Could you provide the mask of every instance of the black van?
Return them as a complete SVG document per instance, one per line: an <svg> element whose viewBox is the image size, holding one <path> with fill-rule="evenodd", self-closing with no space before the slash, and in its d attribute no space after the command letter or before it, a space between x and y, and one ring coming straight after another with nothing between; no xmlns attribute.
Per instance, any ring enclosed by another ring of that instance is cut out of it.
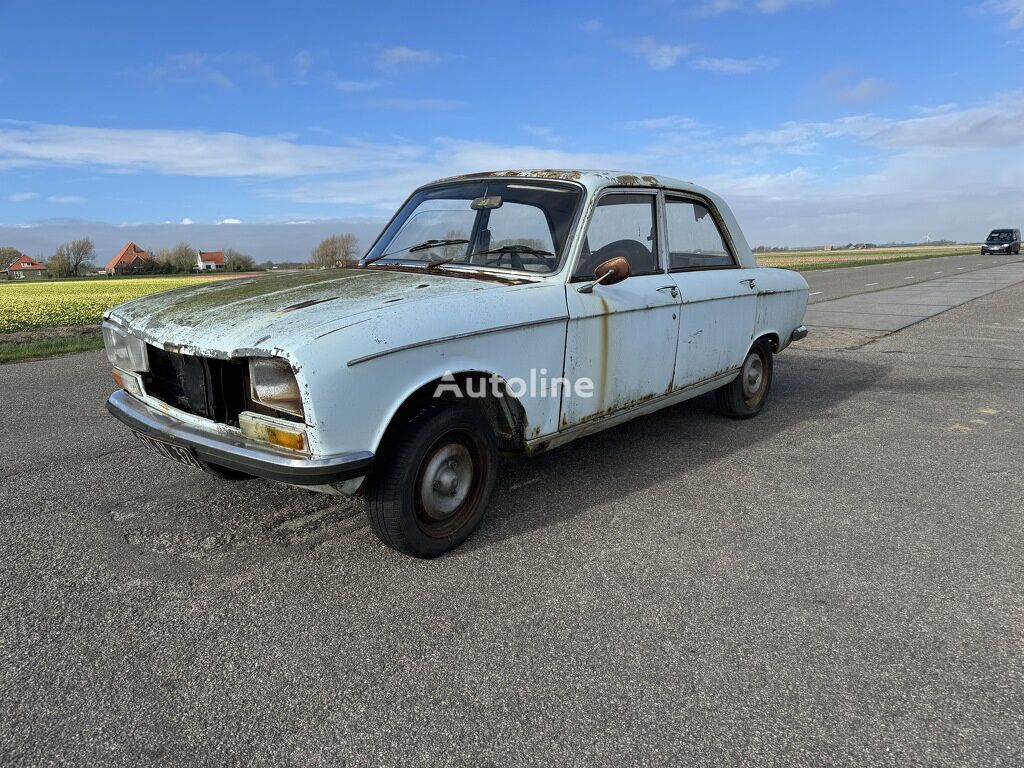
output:
<svg viewBox="0 0 1024 768"><path fill-rule="evenodd" d="M986 240L981 247L981 254L1019 254L1021 250L1021 229L996 229L991 232Z"/></svg>

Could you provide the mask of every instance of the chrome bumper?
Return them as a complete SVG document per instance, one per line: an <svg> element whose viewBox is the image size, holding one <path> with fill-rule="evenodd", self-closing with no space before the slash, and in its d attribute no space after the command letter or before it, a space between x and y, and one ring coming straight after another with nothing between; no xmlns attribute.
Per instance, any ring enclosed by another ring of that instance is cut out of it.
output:
<svg viewBox="0 0 1024 768"><path fill-rule="evenodd" d="M807 337L808 333L808 328L804 325L799 325L791 334L789 343L801 340Z"/></svg>
<svg viewBox="0 0 1024 768"><path fill-rule="evenodd" d="M192 449L200 460L270 480L301 486L330 485L368 474L373 464L373 453L362 452L315 457L302 457L246 438L210 433L181 422L119 389L106 402L106 409L116 418L134 430L155 438Z"/></svg>

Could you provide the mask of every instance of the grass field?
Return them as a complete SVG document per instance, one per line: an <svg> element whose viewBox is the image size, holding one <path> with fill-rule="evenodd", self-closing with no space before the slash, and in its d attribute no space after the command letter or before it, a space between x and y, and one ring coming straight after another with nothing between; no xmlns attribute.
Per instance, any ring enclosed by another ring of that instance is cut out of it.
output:
<svg viewBox="0 0 1024 768"><path fill-rule="evenodd" d="M151 293L192 284L199 280L219 279L199 276L157 276L143 278L72 281L8 282L0 283L0 334L29 329L99 324L104 310L121 303Z"/></svg>
<svg viewBox="0 0 1024 768"><path fill-rule="evenodd" d="M837 251L792 251L757 255L758 264L762 266L782 267L804 271L819 269L849 267L959 255L979 252L980 245L966 245L964 246L919 246Z"/></svg>
<svg viewBox="0 0 1024 768"><path fill-rule="evenodd" d="M104 344L99 336L64 339L55 339L33 342L10 343L0 342L0 363L5 363L71 353L102 349Z"/></svg>

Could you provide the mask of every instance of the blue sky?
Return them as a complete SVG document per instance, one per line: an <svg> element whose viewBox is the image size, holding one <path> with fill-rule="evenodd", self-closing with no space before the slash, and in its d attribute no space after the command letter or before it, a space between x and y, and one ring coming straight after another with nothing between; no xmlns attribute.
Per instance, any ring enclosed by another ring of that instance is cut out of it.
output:
<svg viewBox="0 0 1024 768"><path fill-rule="evenodd" d="M503 167L602 167L662 173L700 182L727 196L754 243L791 244L948 237L977 240L992 226L1024 223L1024 0L888 0L637 0L630 2L542 3L300 3L284 4L5 2L0 8L6 48L0 75L0 225L11 227L69 218L125 226L155 223L244 225L386 216L414 186L442 175Z"/></svg>

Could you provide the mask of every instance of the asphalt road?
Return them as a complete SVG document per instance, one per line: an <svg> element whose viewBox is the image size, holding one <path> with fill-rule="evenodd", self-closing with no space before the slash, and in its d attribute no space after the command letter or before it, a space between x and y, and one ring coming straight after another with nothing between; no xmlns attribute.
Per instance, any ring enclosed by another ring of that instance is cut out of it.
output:
<svg viewBox="0 0 1024 768"><path fill-rule="evenodd" d="M1024 260L1024 255L981 255L976 253L966 255L934 258L867 266L808 271L803 273L810 286L810 304L848 296L914 284L935 279L984 269Z"/></svg>
<svg viewBox="0 0 1024 768"><path fill-rule="evenodd" d="M101 408L112 385L101 353L0 367L0 712L0 760L3 764L586 765L1019 765L1024 757L1024 524L1022 518L1024 447L1024 285L1016 285L852 350L795 348L778 357L771 405L756 419L739 423L716 416L705 397L531 459L506 462L492 508L477 534L453 554L428 563L404 558L376 543L357 505L261 482L227 485L144 452Z"/></svg>

